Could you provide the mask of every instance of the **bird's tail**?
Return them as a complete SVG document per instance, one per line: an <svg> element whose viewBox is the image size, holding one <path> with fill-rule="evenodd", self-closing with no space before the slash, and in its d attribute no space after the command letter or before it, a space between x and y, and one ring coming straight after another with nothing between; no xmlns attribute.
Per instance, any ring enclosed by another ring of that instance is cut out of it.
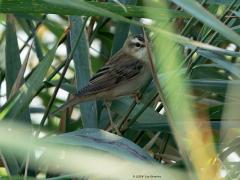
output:
<svg viewBox="0 0 240 180"><path fill-rule="evenodd" d="M57 112L62 111L79 103L82 102L89 100L89 97L79 96L75 96L68 101L56 109L55 111L51 112L51 115L55 115Z"/></svg>

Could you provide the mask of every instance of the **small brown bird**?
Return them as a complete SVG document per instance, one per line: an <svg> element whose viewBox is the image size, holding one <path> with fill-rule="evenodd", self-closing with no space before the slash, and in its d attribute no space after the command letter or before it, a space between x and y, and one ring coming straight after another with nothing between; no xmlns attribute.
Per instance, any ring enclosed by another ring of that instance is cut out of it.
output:
<svg viewBox="0 0 240 180"><path fill-rule="evenodd" d="M81 102L91 100L95 100L102 99L106 101L110 101L122 96L133 95L131 96L136 96L138 92L145 83L152 77L150 68L149 63L147 57L147 49L145 44L144 37L140 35L135 35L128 38L121 49L101 68L97 72L89 81L88 84L77 93L74 98L71 99L67 102L58 108L54 113L65 109Z"/></svg>

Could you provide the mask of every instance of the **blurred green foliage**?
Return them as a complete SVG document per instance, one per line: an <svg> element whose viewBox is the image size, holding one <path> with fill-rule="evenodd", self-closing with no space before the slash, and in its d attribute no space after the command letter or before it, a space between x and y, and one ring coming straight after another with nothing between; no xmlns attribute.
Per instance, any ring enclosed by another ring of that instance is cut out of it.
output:
<svg viewBox="0 0 240 180"><path fill-rule="evenodd" d="M240 84L239 53L240 37L239 14L240 0L208 0L199 1L182 0L164 1L146 0L101 2L103 1L63 0L34 0L0 0L0 7L0 117L0 121L4 128L14 127L13 120L18 123L29 122L23 125L32 128L27 137L43 139L54 134L64 147L75 146L81 148L85 146L109 153L118 154L118 150L109 145L99 149L99 142L111 143L115 136L110 137L96 133L101 129L111 132L116 133L110 126L106 109L101 101L84 103L52 116L51 112L65 102L69 97L86 84L91 76L106 63L109 58L120 49L123 43L129 34L142 33L144 28L154 52L154 67L158 70L156 75L163 90L163 95L168 103L170 95L178 92L181 96L174 106L165 107L160 98L155 82L151 81L141 92L141 98L138 104L132 97L125 97L112 102L111 109L113 119L122 134L123 142L119 148L127 147L132 151L138 149L137 144L148 152L149 160L151 155L157 163L170 169L178 168L185 172L192 173L191 179L197 176L192 170L181 151L178 138L185 142L192 141L183 137L175 137L178 131L194 131L182 125L184 114L190 109L184 109L182 98L191 102L190 106L199 122L199 128L206 139L213 138L212 144L216 149L218 160L224 165L217 168L221 173L222 177L228 179L239 179L239 126L238 106L240 97L237 90ZM38 172L38 166L31 167L31 162L35 157L30 157L30 166L26 165L28 161L28 152L21 154L21 158L6 149L4 133L0 138L1 166L0 176L28 176L34 178L41 173L48 177L65 178L58 175L65 175L72 177L69 171L54 174L54 169L46 168ZM81 143L69 140L69 132L79 129L96 127L90 132L98 134L93 137L83 130L80 134L76 133L72 138L85 134L86 138L100 138L93 143L88 141ZM31 52L26 70L20 82L15 82L30 47ZM82 28L84 30L79 43L73 53L73 60L68 67L66 61ZM179 110L183 116L175 115L179 128L173 130L174 126L167 113ZM182 93L179 88L168 90L169 82L189 87L188 91ZM174 66L168 71L162 72L163 64ZM211 133L206 133L204 127L210 123ZM11 89L14 83L22 84L19 89ZM61 76L63 80L58 89L58 83ZM67 73L63 74L63 67L67 68ZM44 113L47 121L41 121ZM178 64L172 64L175 57ZM16 92L9 99L9 93ZM54 96L54 89L59 93ZM129 144L127 139L135 143ZM83 21L87 19L86 27ZM53 143L50 137L48 143ZM13 142L9 140L9 147Z"/></svg>

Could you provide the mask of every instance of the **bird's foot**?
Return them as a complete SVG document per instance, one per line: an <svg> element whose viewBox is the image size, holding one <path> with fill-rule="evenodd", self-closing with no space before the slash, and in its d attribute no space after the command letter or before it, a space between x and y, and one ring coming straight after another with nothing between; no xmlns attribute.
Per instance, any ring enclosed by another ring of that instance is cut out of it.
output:
<svg viewBox="0 0 240 180"><path fill-rule="evenodd" d="M135 101L138 105L140 103L141 95L139 91L137 91L137 92L133 94L133 96L135 100Z"/></svg>

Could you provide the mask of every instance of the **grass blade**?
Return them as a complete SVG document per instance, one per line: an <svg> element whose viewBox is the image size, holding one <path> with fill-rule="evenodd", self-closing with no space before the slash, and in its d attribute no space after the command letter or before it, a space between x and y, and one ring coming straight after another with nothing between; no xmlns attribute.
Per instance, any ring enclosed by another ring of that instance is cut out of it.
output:
<svg viewBox="0 0 240 180"><path fill-rule="evenodd" d="M230 28L228 27L220 21L214 16L201 6L197 1L187 0L171 0L174 2L184 9L192 15L215 30L216 31L223 35L226 38L240 46L240 36Z"/></svg>
<svg viewBox="0 0 240 180"><path fill-rule="evenodd" d="M121 49L125 41L128 36L129 28L130 28L130 24L128 23L123 22L119 21L121 22L117 22L116 27L116 31L114 35L113 44L111 54L114 55L117 51ZM128 4L136 4L136 0L120 0L119 2L125 5Z"/></svg>
<svg viewBox="0 0 240 180"><path fill-rule="evenodd" d="M175 10L171 10L162 8L147 7L139 6L125 5L127 12L121 6L114 3L108 3L96 2L88 1L88 2L80 0L70 0L72 1L65 0L55 1L43 0L45 1L39 0L22 0L14 1L2 0L0 3L0 12L5 13L34 13L59 14L64 15L95 16L104 15L99 11L88 11L86 4L88 4L97 8L102 8L107 10L113 13L113 12L126 17L144 17L144 12L147 10L155 13L154 18L158 19L162 19L168 17L167 15L170 11L174 17L185 18L189 18L190 16L183 12ZM75 3L79 6L73 7L75 6L68 6L73 3ZM106 16L111 17L107 13ZM81 11L78 7L81 6Z"/></svg>
<svg viewBox="0 0 240 180"><path fill-rule="evenodd" d="M88 52L89 47L86 32L84 31L73 55L74 64L75 68L75 72L77 85L77 91L78 91L87 84L90 78L91 68L90 70L91 64L90 66L89 51ZM80 106L81 115L81 119L85 128L92 128L97 127L97 118L96 103L95 101L91 101L89 102L81 103ZM76 39L77 38L79 33L79 29L83 28L82 26L84 25L81 18L76 16L70 16L71 26L72 27L70 32L71 42L71 46L74 46Z"/></svg>
<svg viewBox="0 0 240 180"><path fill-rule="evenodd" d="M56 50L58 46L57 42L56 45L47 53L39 64L36 69L31 75L27 81L25 82L16 95L13 96L0 110L0 119L2 120L7 118L8 119L15 119L22 111L26 109L28 105L31 101L41 86L42 86L43 80L54 58Z"/></svg>

